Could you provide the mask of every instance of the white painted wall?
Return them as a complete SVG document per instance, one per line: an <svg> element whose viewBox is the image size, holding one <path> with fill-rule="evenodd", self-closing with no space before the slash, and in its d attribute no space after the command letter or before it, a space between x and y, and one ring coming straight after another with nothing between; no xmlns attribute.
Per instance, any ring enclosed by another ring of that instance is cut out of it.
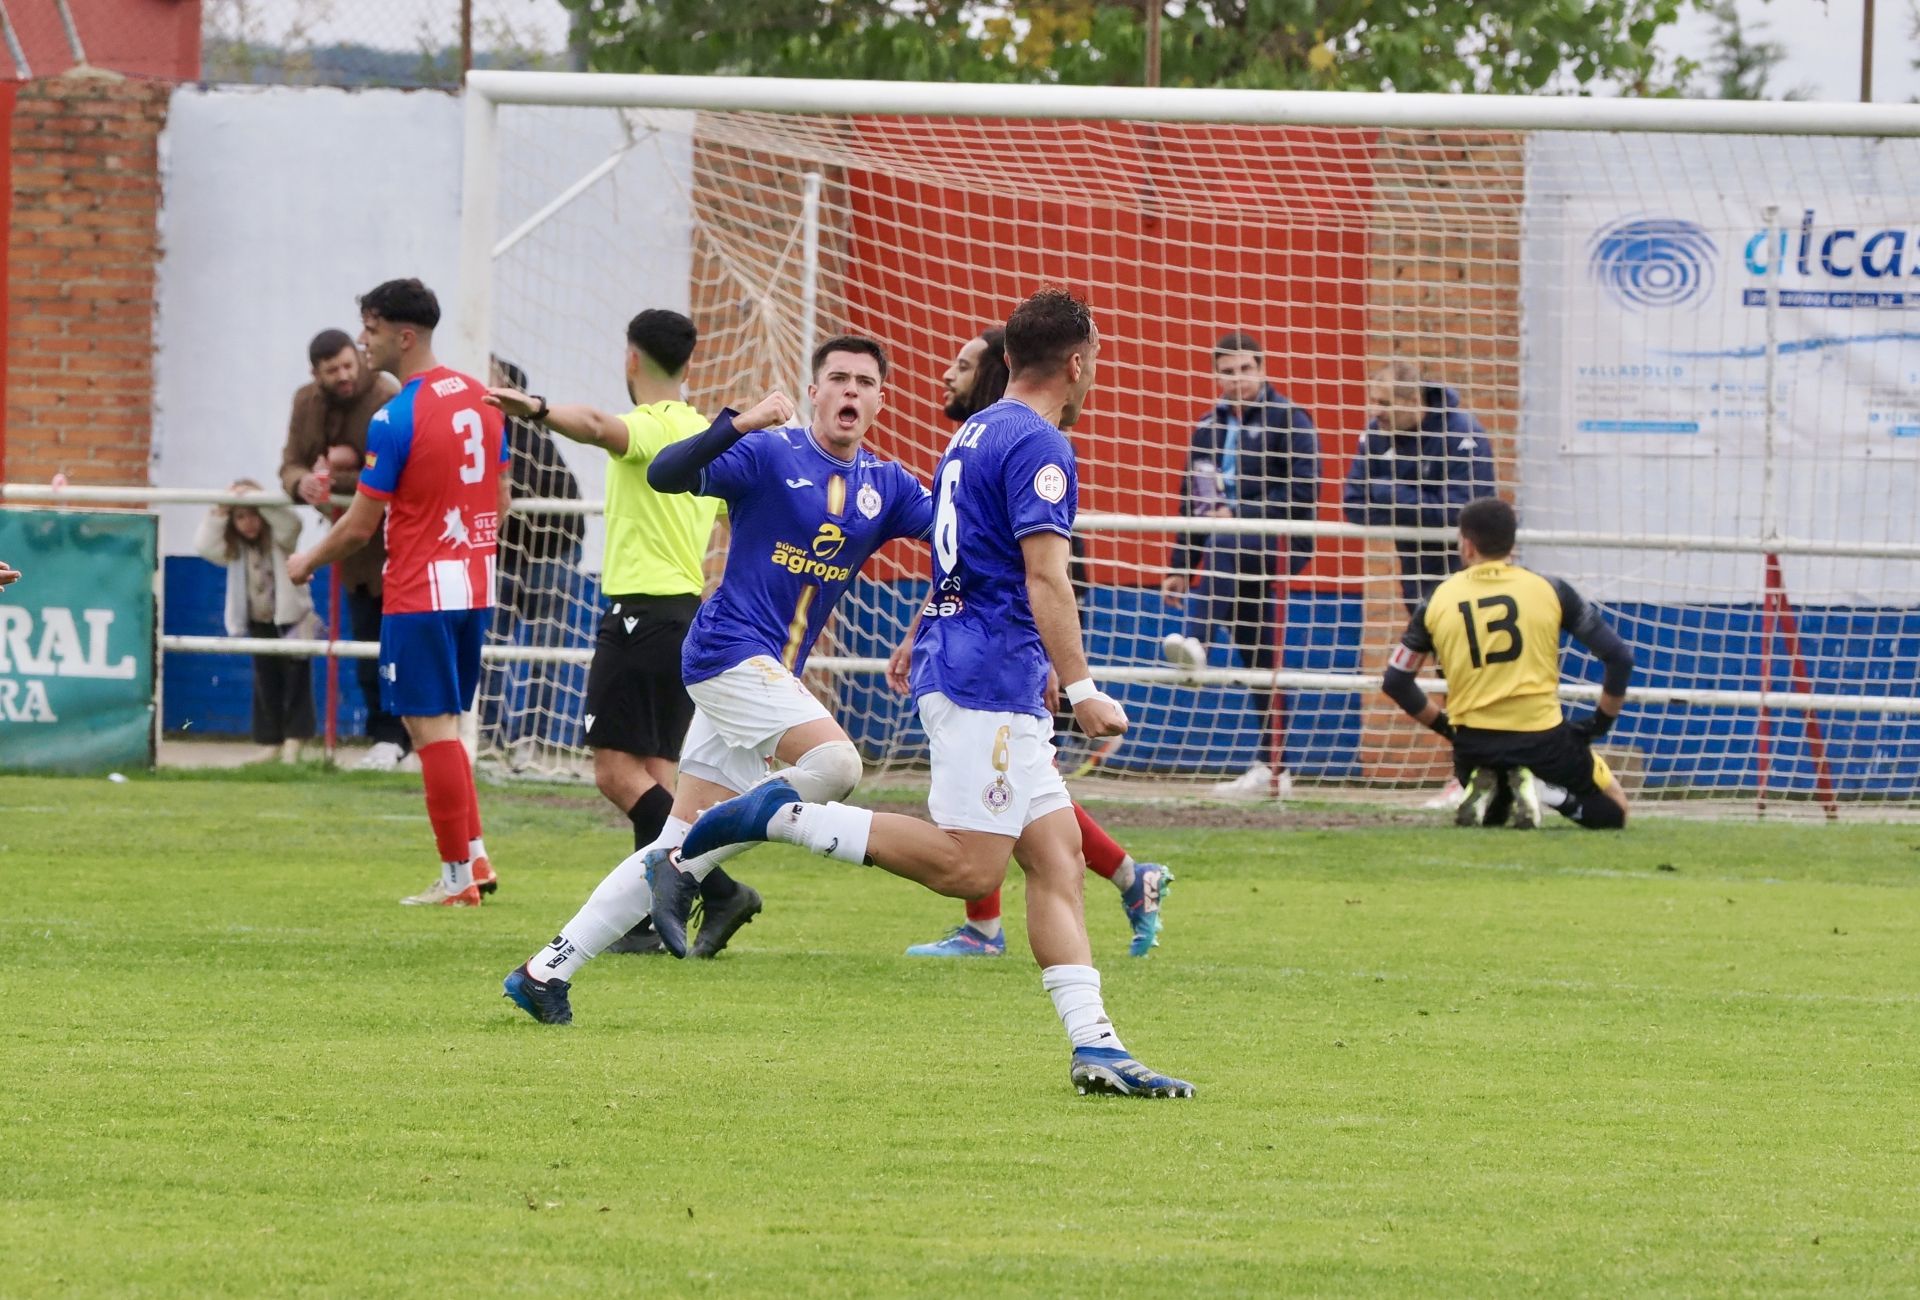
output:
<svg viewBox="0 0 1920 1300"><path fill-rule="evenodd" d="M457 309L462 124L459 100L436 92L286 88L182 88L175 92L162 141L161 261L157 289L154 483L164 487L223 487L238 476L274 484L293 392L309 378L305 349L313 334L330 326L358 332L356 296L386 278L416 274L434 288L449 319ZM625 322L644 306L688 309L691 256L691 118L683 115L630 136L612 111L565 110L504 122L496 235L507 231L633 138L616 167L496 264L494 350L519 362L548 397L626 409L622 370ZM200 507L162 509L162 552L188 554ZM603 454L562 442L562 450L590 498L604 490ZM598 569L598 526L588 539L589 566Z"/></svg>

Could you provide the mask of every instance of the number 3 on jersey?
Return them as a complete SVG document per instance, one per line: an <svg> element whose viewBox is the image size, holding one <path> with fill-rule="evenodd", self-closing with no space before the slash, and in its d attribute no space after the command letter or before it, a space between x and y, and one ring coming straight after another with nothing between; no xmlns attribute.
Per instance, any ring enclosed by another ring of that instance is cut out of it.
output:
<svg viewBox="0 0 1920 1300"><path fill-rule="evenodd" d="M464 409L453 414L451 422L455 432L463 437L462 448L468 458L460 467L459 473L461 481L468 484L480 482L485 476L485 443L484 428L480 414L472 409Z"/></svg>
<svg viewBox="0 0 1920 1300"><path fill-rule="evenodd" d="M933 536L933 544L939 571L942 575L951 575L957 565L958 551L958 524L955 498L962 472L962 463L957 460L949 460L942 470L938 487Z"/></svg>

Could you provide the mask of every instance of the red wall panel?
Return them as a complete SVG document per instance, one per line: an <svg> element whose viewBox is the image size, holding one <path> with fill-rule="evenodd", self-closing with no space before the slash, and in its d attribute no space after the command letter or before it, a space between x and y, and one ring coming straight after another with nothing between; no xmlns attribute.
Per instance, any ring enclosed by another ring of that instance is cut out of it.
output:
<svg viewBox="0 0 1920 1300"><path fill-rule="evenodd" d="M843 268L850 327L884 340L894 358L891 405L874 437L877 448L928 478L952 429L940 411L940 378L960 345L1042 284L1066 284L1088 297L1104 336L1096 393L1073 436L1081 458L1082 511L1173 514L1191 427L1218 398L1209 351L1221 333L1243 329L1263 339L1275 385L1313 413L1320 427L1326 517L1337 518L1337 480L1351 453L1363 403L1370 149L1358 133L1219 127L1162 129L1046 123L1044 155L1098 159L1099 176L1076 173L1059 198L1042 198L1003 156L978 185L927 183L924 167L858 172L847 177L851 238ZM1167 537L1102 534L1091 539L1096 582L1157 582L1168 551ZM925 158L965 159L981 138L977 123L920 123L913 140ZM1324 546L1315 573L1348 572L1357 561ZM898 149L900 129L873 124Z"/></svg>

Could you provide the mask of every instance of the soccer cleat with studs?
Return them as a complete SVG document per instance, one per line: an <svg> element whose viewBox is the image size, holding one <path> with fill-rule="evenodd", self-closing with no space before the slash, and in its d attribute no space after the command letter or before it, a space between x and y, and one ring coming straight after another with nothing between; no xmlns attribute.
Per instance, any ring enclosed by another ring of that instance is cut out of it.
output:
<svg viewBox="0 0 1920 1300"><path fill-rule="evenodd" d="M1123 907L1133 934L1129 949L1131 957L1146 957L1158 945L1162 922L1161 904L1176 878L1171 870L1164 865L1153 863L1137 863L1135 869L1134 883L1122 893Z"/></svg>
<svg viewBox="0 0 1920 1300"><path fill-rule="evenodd" d="M774 779L766 781L742 794L712 806L702 813L690 830L680 850L683 860L692 860L716 849L735 844L763 842L769 838L767 828L774 815L785 805L802 802L797 792L787 781Z"/></svg>
<svg viewBox="0 0 1920 1300"><path fill-rule="evenodd" d="M741 884L731 897L717 901L705 901L702 906L703 913L697 935L687 950L694 959L711 959L717 956L740 929L751 921L763 909L763 898L752 887Z"/></svg>
<svg viewBox="0 0 1920 1300"><path fill-rule="evenodd" d="M654 930L667 952L676 958L685 958L688 951L688 928L694 906L699 897L699 883L691 875L680 870L675 850L667 848L648 850L642 861L652 896L651 918Z"/></svg>
<svg viewBox="0 0 1920 1300"><path fill-rule="evenodd" d="M1508 786L1512 794L1512 806L1509 822L1514 829L1531 830L1540 828L1542 820L1540 782L1528 768L1520 767L1513 770L1508 776Z"/></svg>
<svg viewBox="0 0 1920 1300"><path fill-rule="evenodd" d="M1116 1048L1080 1047L1073 1050L1070 1078L1080 1095L1101 1094L1155 1098L1192 1098L1195 1094L1194 1086L1189 1082L1158 1073Z"/></svg>
<svg viewBox="0 0 1920 1300"><path fill-rule="evenodd" d="M463 890L457 891L450 890L443 879L436 879L427 889L418 894L400 899L402 905L415 906L480 907L482 900L478 884L471 884Z"/></svg>
<svg viewBox="0 0 1920 1300"><path fill-rule="evenodd" d="M535 980L524 963L503 980L503 996L541 1023L564 1025L573 1022L569 999L570 981L557 979L544 981Z"/></svg>
<svg viewBox="0 0 1920 1300"><path fill-rule="evenodd" d="M498 877L485 856L473 859L471 866L472 877L474 884L482 895L492 895L498 891Z"/></svg>
<svg viewBox="0 0 1920 1300"><path fill-rule="evenodd" d="M1004 932L989 938L969 925L964 924L955 928L939 940L911 946L905 950L905 955L911 957L996 957L1005 955L1006 943Z"/></svg>
<svg viewBox="0 0 1920 1300"><path fill-rule="evenodd" d="M1459 802L1454 811L1454 824L1459 827L1478 827L1484 824L1486 814L1500 788L1499 775L1492 767L1481 767L1473 770Z"/></svg>

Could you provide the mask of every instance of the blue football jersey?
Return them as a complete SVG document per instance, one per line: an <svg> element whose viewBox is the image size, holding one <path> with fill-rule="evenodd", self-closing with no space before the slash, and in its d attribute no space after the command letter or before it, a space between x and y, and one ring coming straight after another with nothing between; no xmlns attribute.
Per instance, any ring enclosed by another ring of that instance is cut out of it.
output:
<svg viewBox="0 0 1920 1300"><path fill-rule="evenodd" d="M1029 603L1021 538L1044 529L1070 537L1077 507L1077 471L1073 448L1064 434L1022 402L1005 398L967 421L955 434L936 472L932 591L922 612L913 652L911 680L914 698L938 691L962 706L980 710L1049 716L1042 702L1049 663Z"/></svg>
<svg viewBox="0 0 1920 1300"><path fill-rule="evenodd" d="M932 525L932 502L926 487L902 466L860 449L852 460L841 460L822 449L807 428L774 428L748 434L704 469L699 493L727 501L732 537L721 586L699 609L683 645L683 680L689 684L709 679L754 656L769 655L797 674L836 604L864 562L889 540L926 538Z"/></svg>

